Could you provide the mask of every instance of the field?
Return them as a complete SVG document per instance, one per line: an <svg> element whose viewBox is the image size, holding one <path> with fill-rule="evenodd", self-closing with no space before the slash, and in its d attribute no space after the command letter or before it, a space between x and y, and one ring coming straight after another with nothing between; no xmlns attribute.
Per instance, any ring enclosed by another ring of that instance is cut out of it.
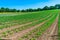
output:
<svg viewBox="0 0 60 40"><path fill-rule="evenodd" d="M4 13L0 13L0 40L5 40L3 39L8 40L57 40L57 35L59 40L60 40L59 38L60 36L59 37L60 33L60 26L59 28L60 24L60 15L59 17L60 13L59 15L59 10L47 10L45 11L31 12L24 12L26 13L22 12L24 13L19 12L18 14L18 12L14 13L10 12L11 13L8 12ZM55 36L56 36L56 37L55 38Z"/></svg>
<svg viewBox="0 0 60 40"><path fill-rule="evenodd" d="M59 33L58 37L59 35L59 40L60 40L60 14L59 12L59 17L58 28L58 35Z"/></svg>

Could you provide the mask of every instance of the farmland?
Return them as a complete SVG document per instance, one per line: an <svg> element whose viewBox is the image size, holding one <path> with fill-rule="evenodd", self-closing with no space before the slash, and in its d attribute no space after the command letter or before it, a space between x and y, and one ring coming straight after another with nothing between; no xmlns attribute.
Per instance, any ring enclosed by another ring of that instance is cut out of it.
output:
<svg viewBox="0 0 60 40"><path fill-rule="evenodd" d="M58 28L58 35L59 33L58 37L59 35L59 40L60 40L60 14L59 12L59 17Z"/></svg>
<svg viewBox="0 0 60 40"><path fill-rule="evenodd" d="M60 21L59 10L48 10L44 11L32 12L27 12L23 13L25 12L21 13L17 12L15 13L9 12L11 13L8 12L4 13L0 13L0 39L3 40L3 39L10 40L53 40L51 37L50 39L51 36L56 35L60 35L60 29L59 25L60 27ZM59 27L59 29L57 28ZM45 35L47 36L44 36ZM56 37L55 39L56 40Z"/></svg>

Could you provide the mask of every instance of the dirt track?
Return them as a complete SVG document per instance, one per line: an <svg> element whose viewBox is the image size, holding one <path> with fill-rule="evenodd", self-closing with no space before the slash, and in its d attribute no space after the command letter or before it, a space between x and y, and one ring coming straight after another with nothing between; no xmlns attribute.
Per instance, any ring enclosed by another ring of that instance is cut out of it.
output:
<svg viewBox="0 0 60 40"><path fill-rule="evenodd" d="M55 38L58 38L53 36L58 34L58 17L57 17L53 24L52 23L51 27L46 30L38 39L39 40L58 40Z"/></svg>

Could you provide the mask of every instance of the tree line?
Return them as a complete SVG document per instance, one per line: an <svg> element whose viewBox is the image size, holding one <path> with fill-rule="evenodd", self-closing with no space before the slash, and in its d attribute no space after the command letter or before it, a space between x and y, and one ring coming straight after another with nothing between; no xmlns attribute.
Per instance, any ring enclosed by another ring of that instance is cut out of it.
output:
<svg viewBox="0 0 60 40"><path fill-rule="evenodd" d="M56 4L55 6L49 6L51 7L46 6L42 8L32 9L31 8L23 10L25 9L22 10L12 9L2 7L0 8L0 12L30 12L39 11L48 10L59 9L60 9L60 4Z"/></svg>

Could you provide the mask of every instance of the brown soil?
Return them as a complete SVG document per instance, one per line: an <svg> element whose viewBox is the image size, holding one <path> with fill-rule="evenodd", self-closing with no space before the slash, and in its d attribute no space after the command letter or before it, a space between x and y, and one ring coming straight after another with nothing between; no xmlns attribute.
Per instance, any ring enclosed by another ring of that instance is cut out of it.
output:
<svg viewBox="0 0 60 40"><path fill-rule="evenodd" d="M14 35L7 37L9 38L7 39L16 40L29 32L34 29L44 24L46 21L43 22L30 28L22 31L18 33L12 34ZM6 28L0 31L2 31L2 32L13 29L18 27L18 25L16 26L13 27L13 26L10 28ZM19 25L19 26L23 26L33 23L31 22L23 25ZM5 37L5 39L6 39L6 38Z"/></svg>
<svg viewBox="0 0 60 40"><path fill-rule="evenodd" d="M31 23L28 23L20 25L16 25L8 28L5 28L1 30L0 29L0 33L4 32L8 30L12 30L12 29L20 27L31 24L33 22L29 22Z"/></svg>
<svg viewBox="0 0 60 40"><path fill-rule="evenodd" d="M13 35L9 37L9 39L16 40L20 37L21 37L26 34L30 31L44 24L44 22L42 23L37 25L28 29L22 31L18 33L16 33Z"/></svg>
<svg viewBox="0 0 60 40"><path fill-rule="evenodd" d="M31 22L28 23L19 25L12 26L7 28L5 28L1 30L0 31L0 35L3 31L4 32L8 30L11 30L17 28L24 26L31 24L33 23ZM35 22L39 21L37 20L33 21Z"/></svg>
<svg viewBox="0 0 60 40"><path fill-rule="evenodd" d="M29 40L34 36L36 32L32 33L32 34L27 37L29 38L25 38L22 40ZM47 23L50 19L46 21ZM37 31L38 31L38 30L37 29ZM37 40L37 39L36 38L36 40Z"/></svg>
<svg viewBox="0 0 60 40"><path fill-rule="evenodd" d="M53 24L50 26L52 27L50 27L43 33L42 34L37 40L58 40L56 38L58 37L53 36L58 34L58 25L57 27L58 23L58 17L57 17Z"/></svg>
<svg viewBox="0 0 60 40"><path fill-rule="evenodd" d="M13 35L8 37L8 39L14 40L18 40L18 38L20 38L31 31L38 27L39 27L51 19L51 18L43 22L32 27L25 30L21 31L18 33L13 34Z"/></svg>
<svg viewBox="0 0 60 40"><path fill-rule="evenodd" d="M5 28L1 30L0 29L0 33L4 32L8 30L12 30L12 29L24 26L31 24L33 22L29 22L21 25L17 25L6 28ZM39 20L44 20L46 18L42 18L42 19ZM37 20L33 21L35 22L39 21ZM52 15L50 15L46 17L47 18L48 17Z"/></svg>

